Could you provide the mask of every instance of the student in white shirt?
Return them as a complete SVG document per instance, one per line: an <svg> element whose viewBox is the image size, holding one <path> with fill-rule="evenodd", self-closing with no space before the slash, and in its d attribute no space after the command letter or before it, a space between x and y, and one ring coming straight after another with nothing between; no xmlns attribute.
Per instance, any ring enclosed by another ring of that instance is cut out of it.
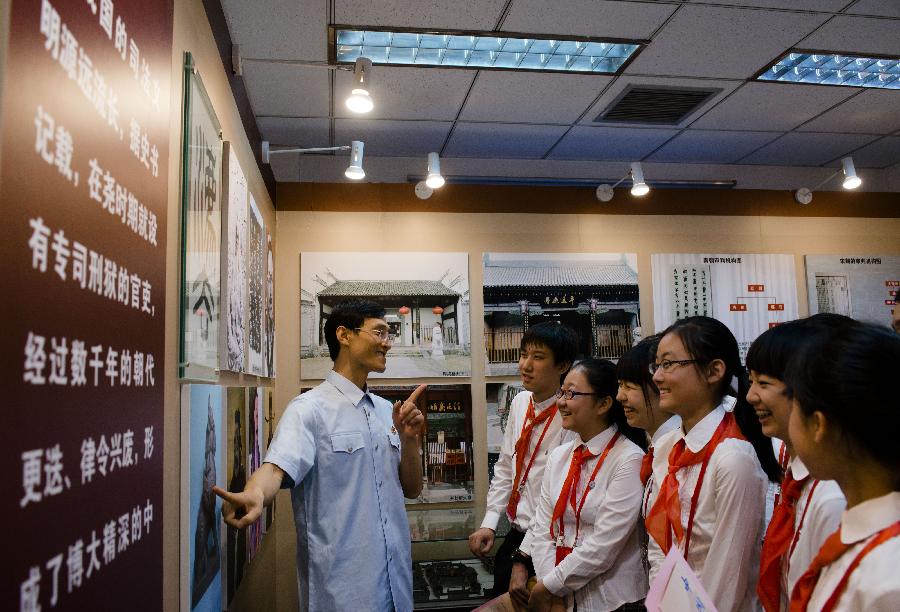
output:
<svg viewBox="0 0 900 612"><path fill-rule="evenodd" d="M762 435L758 419L746 399L748 384L735 337L723 323L709 317L697 316L678 320L662 334L651 369L660 394L660 408L680 415L683 425L657 441L653 466L654 499L645 522L649 536L648 550L651 583L672 545L679 549L720 611L756 610L758 603L755 591L764 526L763 519L768 476L771 481L780 481L780 471L769 439ZM730 397L732 379L737 379L737 398Z"/></svg>
<svg viewBox="0 0 900 612"><path fill-rule="evenodd" d="M500 516L506 514L512 526L494 557L494 596L499 596L509 590L512 565L512 553L518 549L531 521L539 495L543 471L551 450L575 435L562 429L561 418L557 413L556 392L577 355L578 337L570 327L554 322L545 322L530 326L523 336L520 348L519 371L524 390L513 399L498 459L487 495L486 511L481 527L469 536L469 548L474 555L484 558L490 553ZM520 578L522 591L527 580L527 575Z"/></svg>
<svg viewBox="0 0 900 612"><path fill-rule="evenodd" d="M662 436L681 426L681 419L677 415L661 409L659 405L659 391L652 379L649 367L653 359L660 336L656 335L645 339L621 356L617 363L618 392L616 398L622 404L626 420L630 426L644 430L646 435L647 451L643 458L641 468L641 480L644 486L641 510L642 518L646 517L653 483L652 474L652 465L656 444Z"/></svg>
<svg viewBox="0 0 900 612"><path fill-rule="evenodd" d="M850 318L832 314L820 314L809 318L783 324L767 330L752 343L746 358L751 384L746 397L755 410L764 434L781 440L780 449L785 458L783 465L785 473L771 520L768 525L762 549L757 594L766 612L787 611L793 586L809 566L825 539L838 527L846 502L836 482L832 480L821 481L812 477L804 464L794 453L787 433L792 405L792 395L784 380L784 373L791 356L818 333L826 333L835 328L853 322Z"/></svg>
<svg viewBox="0 0 900 612"><path fill-rule="evenodd" d="M558 406L564 428L577 433L578 438L553 450L545 469L540 498L535 515L518 555L531 557L538 580L531 592L528 610L550 611L554 598L564 598L568 611L591 612L637 609L647 592L646 576L641 561L638 520L642 488L639 476L642 452L633 440L642 441L643 432L627 426L621 405L614 398L617 391L615 365L607 360L587 359L577 363L567 375L559 394Z"/></svg>
<svg viewBox="0 0 900 612"><path fill-rule="evenodd" d="M839 329L808 343L789 364L785 379L794 392L794 404L789 423L790 438L794 449L815 478L836 480L846 497L847 509L842 516L839 529L829 536L792 592L790 610L896 612L900 606L900 446L900 407L897 403L897 375L900 362L900 336L883 327L857 323Z"/></svg>

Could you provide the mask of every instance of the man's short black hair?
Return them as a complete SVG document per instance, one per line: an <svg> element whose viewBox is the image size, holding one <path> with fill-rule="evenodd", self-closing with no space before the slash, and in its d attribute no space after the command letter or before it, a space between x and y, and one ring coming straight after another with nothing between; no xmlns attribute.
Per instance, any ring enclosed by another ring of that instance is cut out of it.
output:
<svg viewBox="0 0 900 612"><path fill-rule="evenodd" d="M552 352L555 365L564 364L572 365L577 355L579 341L576 333L570 326L554 321L546 321L529 327L521 339L520 349L524 351L527 347L539 345L543 345Z"/></svg>
<svg viewBox="0 0 900 612"><path fill-rule="evenodd" d="M340 344L336 335L337 328L343 326L352 330L362 327L365 320L371 318L384 319L385 309L380 305L371 301L359 299L354 299L342 302L336 305L329 315L324 327L325 338L332 361L336 361L340 350Z"/></svg>

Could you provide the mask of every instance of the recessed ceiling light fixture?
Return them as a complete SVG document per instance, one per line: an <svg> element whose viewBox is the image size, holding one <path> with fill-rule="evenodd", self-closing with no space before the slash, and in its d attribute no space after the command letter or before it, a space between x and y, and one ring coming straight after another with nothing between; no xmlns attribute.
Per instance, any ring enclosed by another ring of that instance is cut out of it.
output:
<svg viewBox="0 0 900 612"><path fill-rule="evenodd" d="M802 205L807 205L813 200L813 192L819 189L838 174L843 173L844 177L842 183L842 187L847 190L853 190L861 186L862 182L856 172L852 157L848 156L841 159L841 170L836 170L812 189L802 187L794 192L794 197L797 202Z"/></svg>
<svg viewBox="0 0 900 612"><path fill-rule="evenodd" d="M342 151L351 151L351 160L350 164L344 173L346 177L352 180L360 180L366 177L362 164L364 145L363 141L352 141L351 145L347 145L331 147L307 148L286 148L272 149L270 145L269 141L262 141L261 146L261 155L263 163L269 164L271 155L287 153L299 154L316 153L322 153Z"/></svg>
<svg viewBox="0 0 900 612"><path fill-rule="evenodd" d="M757 75L757 80L888 89L900 89L900 57L878 57L817 51L791 50Z"/></svg>
<svg viewBox="0 0 900 612"><path fill-rule="evenodd" d="M330 26L330 61L337 63L352 63L362 56L377 64L432 66L453 68L492 69L611 74L618 73L648 41L641 41L508 33L502 32L474 32L377 28L366 28L355 26Z"/></svg>

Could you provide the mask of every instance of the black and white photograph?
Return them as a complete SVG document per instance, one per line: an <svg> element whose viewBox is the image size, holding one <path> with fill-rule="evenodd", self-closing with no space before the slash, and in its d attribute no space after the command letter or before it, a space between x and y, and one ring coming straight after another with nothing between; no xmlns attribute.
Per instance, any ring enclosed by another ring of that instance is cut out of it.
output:
<svg viewBox="0 0 900 612"><path fill-rule="evenodd" d="M580 339L579 356L617 359L641 337L636 253L484 253L483 259L484 333L487 375L516 376L522 336L530 325L546 321L556 321L567 324L575 330Z"/></svg>
<svg viewBox="0 0 900 612"><path fill-rule="evenodd" d="M257 375L265 375L264 361L265 305L265 285L266 265L265 261L266 241L265 227L264 222L252 194L249 195L248 270L249 305L248 312L248 372Z"/></svg>
<svg viewBox="0 0 900 612"><path fill-rule="evenodd" d="M223 219L222 234L225 238L224 242L222 267L224 271L222 282L222 318L224 331L222 353L225 359L222 368L237 373L246 371L246 335L248 289L247 282L247 251L248 233L247 222L248 206L247 199L248 191L246 178L232 147L226 141L223 159L223 182L226 190L223 196Z"/></svg>
<svg viewBox="0 0 900 612"><path fill-rule="evenodd" d="M387 357L387 367L384 373L372 373L369 378L400 378L469 376L471 372L471 346L469 312L468 254L463 253L397 252L310 252L301 254L301 306L300 310L301 358L301 379L306 380L323 379L332 366L324 336L324 325L334 305L350 299L361 298L377 302L384 307L393 342Z"/></svg>

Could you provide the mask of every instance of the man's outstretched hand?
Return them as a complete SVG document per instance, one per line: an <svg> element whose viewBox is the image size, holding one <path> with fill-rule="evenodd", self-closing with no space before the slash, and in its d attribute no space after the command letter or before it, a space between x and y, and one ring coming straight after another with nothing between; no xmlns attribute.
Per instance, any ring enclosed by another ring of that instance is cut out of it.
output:
<svg viewBox="0 0 900 612"><path fill-rule="evenodd" d="M259 519L264 505L264 493L258 489L246 490L242 492L229 492L215 485L212 489L214 493L223 499L222 513L226 524L238 529L243 529Z"/></svg>

